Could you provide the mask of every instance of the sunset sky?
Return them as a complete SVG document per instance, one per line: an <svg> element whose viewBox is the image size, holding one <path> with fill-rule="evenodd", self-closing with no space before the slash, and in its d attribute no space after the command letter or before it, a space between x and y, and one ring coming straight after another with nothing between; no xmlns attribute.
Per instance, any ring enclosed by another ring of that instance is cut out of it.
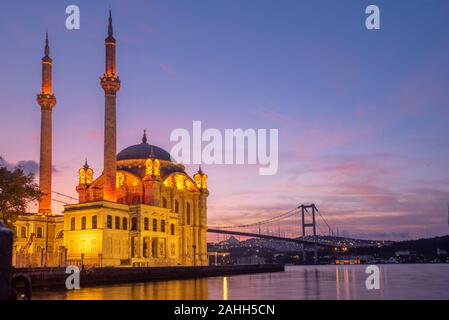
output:
<svg viewBox="0 0 449 320"><path fill-rule="evenodd" d="M108 8L112 8L117 49L118 74L122 82L117 102L118 130L118 150L140 142L144 128L148 133L149 143L170 150L173 145L169 140L171 131L177 128L191 129L193 120L201 120L204 128L252 128L279 129L279 172L273 176L259 176L258 165L224 165L202 166L209 177L208 225L237 224L258 221L289 210L302 203L315 202L330 224L342 234L354 237L397 240L448 234L449 172L449 1L409 1L238 0L154 1L19 1L2 2L0 9L0 91L1 95L0 128L0 154L11 166L20 162L36 171L39 154L40 109L35 100L40 88L44 35L48 29L54 67L53 84L58 103L53 112L54 190L76 197L77 171L86 157L98 176L102 171L104 95L98 80L104 71L104 40L106 36ZM379 5L381 12L381 31L368 31L365 27L365 7L370 4ZM71 4L79 5L81 12L81 29L69 31L65 27L65 7ZM196 166L187 166L189 175L196 171Z"/></svg>

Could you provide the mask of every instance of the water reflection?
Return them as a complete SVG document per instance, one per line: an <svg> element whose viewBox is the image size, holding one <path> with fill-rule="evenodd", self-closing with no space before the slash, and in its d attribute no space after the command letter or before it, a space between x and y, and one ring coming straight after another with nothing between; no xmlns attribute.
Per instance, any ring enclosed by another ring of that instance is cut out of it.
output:
<svg viewBox="0 0 449 320"><path fill-rule="evenodd" d="M208 299L208 283L207 279L191 279L193 280L166 281L147 283L128 284L99 287L91 287L73 291L57 291L47 295L46 292L38 292L34 294L34 298L39 299L98 300L126 300L130 299L135 300L185 300L189 299L196 300L201 300Z"/></svg>
<svg viewBox="0 0 449 320"><path fill-rule="evenodd" d="M365 266L305 266L287 267L286 272L235 276L173 281L167 281L133 284L127 284L98 287L82 288L76 291L47 291L34 292L34 299L83 299L102 300L123 299L166 300L203 299L234 300L257 299L278 299L282 300L295 299L433 299L449 299L449 291L446 286L449 281L449 264L439 265L386 265L380 266L381 272L380 290L367 290L365 286L366 277Z"/></svg>
<svg viewBox="0 0 449 320"><path fill-rule="evenodd" d="M223 277L223 300L228 300L228 279L227 277Z"/></svg>

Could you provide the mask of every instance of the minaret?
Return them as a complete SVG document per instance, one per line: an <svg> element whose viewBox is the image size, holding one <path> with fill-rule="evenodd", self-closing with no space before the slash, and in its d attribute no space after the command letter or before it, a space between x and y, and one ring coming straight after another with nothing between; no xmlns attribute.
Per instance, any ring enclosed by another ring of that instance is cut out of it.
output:
<svg viewBox="0 0 449 320"><path fill-rule="evenodd" d="M112 16L109 10L109 15L108 36L105 40L106 54L105 72L101 79L101 85L105 93L105 111L104 134L104 168L103 175L104 179L103 194L103 200L117 202L116 187L116 104L116 94L120 87L120 81L116 73L116 41L113 36Z"/></svg>
<svg viewBox="0 0 449 320"><path fill-rule="evenodd" d="M51 215L51 203L52 181L52 109L56 104L56 100L52 90L52 60L49 55L50 53L48 37L48 32L46 35L44 56L41 61L42 65L42 85L41 92L37 97L37 101L41 108L41 126L40 149L40 160L39 183L39 187L42 195L39 201L39 206L38 215Z"/></svg>

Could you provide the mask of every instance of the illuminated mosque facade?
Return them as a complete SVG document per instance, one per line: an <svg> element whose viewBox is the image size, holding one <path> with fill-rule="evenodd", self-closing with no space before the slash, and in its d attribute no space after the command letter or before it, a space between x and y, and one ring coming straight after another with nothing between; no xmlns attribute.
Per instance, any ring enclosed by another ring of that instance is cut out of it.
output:
<svg viewBox="0 0 449 320"><path fill-rule="evenodd" d="M15 264L19 265L19 260L30 255L39 256L40 265L59 265L70 262L98 266L208 266L206 235L207 229L207 199L209 194L207 186L207 175L200 169L192 178L186 173L183 165L175 162L167 151L149 143L145 131L140 143L129 147L117 153L116 146L116 99L121 83L116 71L116 41L113 35L112 17L110 13L107 37L105 41L106 56L105 71L100 80L105 96L104 141L104 166L102 174L97 177L87 161L79 171L79 184L75 187L80 199L77 204L64 205L64 215L54 215L51 210L52 140L52 110L57 102L52 90L52 63L47 35L44 56L42 60L42 90L37 99L41 109L41 138L39 186L42 193L38 214L22 214L16 221ZM31 266L36 262L28 261Z"/></svg>

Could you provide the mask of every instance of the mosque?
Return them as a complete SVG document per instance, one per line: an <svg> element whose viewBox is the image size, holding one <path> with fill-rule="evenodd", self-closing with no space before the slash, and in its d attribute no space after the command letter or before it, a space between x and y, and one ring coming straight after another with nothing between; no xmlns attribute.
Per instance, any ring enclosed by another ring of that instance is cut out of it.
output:
<svg viewBox="0 0 449 320"><path fill-rule="evenodd" d="M100 81L105 97L104 138L104 170L97 178L87 162L79 170L79 184L75 187L80 199L77 204L65 205L63 215L54 215L51 210L52 180L52 111L56 104L56 99L52 89L52 62L47 34L45 44L45 55L42 59L42 91L36 98L41 110L40 163L39 186L42 193L37 214L21 214L15 223L16 234L13 262L16 266L52 266L74 264L97 266L208 266L206 237L207 225L207 199L209 194L207 186L207 175L200 169L192 178L186 173L183 165L175 162L167 151L149 143L145 131L141 142L116 153L116 95L120 89L121 83L116 71L116 48L111 13L109 13L108 35L105 41L106 58L105 71Z"/></svg>

